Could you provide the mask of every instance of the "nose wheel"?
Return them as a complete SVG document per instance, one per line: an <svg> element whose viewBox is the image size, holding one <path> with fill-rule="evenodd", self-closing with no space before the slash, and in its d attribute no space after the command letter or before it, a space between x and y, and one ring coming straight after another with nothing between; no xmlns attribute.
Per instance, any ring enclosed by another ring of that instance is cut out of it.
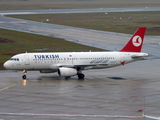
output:
<svg viewBox="0 0 160 120"><path fill-rule="evenodd" d="M23 70L23 74L22 79L26 79L27 78L26 73L27 75L27 71L25 70Z"/></svg>
<svg viewBox="0 0 160 120"><path fill-rule="evenodd" d="M22 78L25 79L26 79L26 75L23 75Z"/></svg>

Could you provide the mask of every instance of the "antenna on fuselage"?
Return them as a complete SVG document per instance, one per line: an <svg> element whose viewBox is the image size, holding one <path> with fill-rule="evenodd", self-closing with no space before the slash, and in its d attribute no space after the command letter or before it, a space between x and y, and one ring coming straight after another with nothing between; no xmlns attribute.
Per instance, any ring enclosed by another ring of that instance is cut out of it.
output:
<svg viewBox="0 0 160 120"><path fill-rule="evenodd" d="M27 52L28 51L24 52L27 53Z"/></svg>

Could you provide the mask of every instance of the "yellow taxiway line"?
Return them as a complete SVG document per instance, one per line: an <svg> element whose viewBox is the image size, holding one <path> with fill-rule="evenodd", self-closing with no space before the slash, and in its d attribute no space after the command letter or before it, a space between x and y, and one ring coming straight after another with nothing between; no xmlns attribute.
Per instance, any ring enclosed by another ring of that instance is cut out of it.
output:
<svg viewBox="0 0 160 120"><path fill-rule="evenodd" d="M13 85L6 87L2 89L0 89L0 91L2 91L10 88L16 85L17 84L13 84Z"/></svg>

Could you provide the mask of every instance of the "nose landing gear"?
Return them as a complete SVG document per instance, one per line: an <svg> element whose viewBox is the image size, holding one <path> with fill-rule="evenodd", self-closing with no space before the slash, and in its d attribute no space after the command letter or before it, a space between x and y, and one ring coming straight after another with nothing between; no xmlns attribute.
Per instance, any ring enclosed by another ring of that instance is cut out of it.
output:
<svg viewBox="0 0 160 120"><path fill-rule="evenodd" d="M25 70L23 70L23 74L22 78L25 79L27 78L26 73L27 75L27 71Z"/></svg>

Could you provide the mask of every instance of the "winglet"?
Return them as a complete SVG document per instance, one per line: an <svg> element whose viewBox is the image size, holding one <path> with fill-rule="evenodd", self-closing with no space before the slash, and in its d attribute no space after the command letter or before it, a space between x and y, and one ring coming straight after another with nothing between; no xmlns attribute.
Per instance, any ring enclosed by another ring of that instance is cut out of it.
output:
<svg viewBox="0 0 160 120"><path fill-rule="evenodd" d="M137 30L126 45L125 44L124 48L123 48L118 52L141 52L141 50L144 38L145 30L146 32L146 27L139 27Z"/></svg>
<svg viewBox="0 0 160 120"><path fill-rule="evenodd" d="M144 118L145 116L144 111L143 110L142 115Z"/></svg>

